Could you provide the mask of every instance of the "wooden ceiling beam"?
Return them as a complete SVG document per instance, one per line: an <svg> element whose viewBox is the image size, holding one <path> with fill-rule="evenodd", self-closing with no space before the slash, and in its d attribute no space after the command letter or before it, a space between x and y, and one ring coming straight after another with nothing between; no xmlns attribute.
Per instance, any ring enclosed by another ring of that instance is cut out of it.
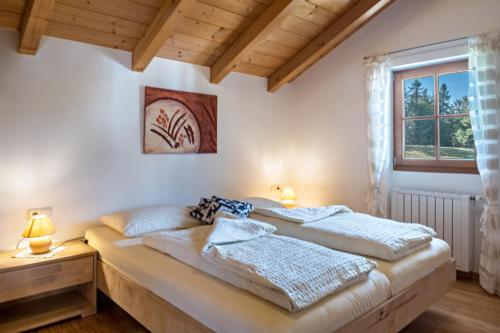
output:
<svg viewBox="0 0 500 333"><path fill-rule="evenodd" d="M46 28L48 22L48 18L54 6L55 0L27 0L24 14L20 29L20 35L18 49L19 53L34 55L38 50L42 36Z"/></svg>
<svg viewBox="0 0 500 333"><path fill-rule="evenodd" d="M287 83L294 79L331 51L383 10L396 0L361 0L356 4L319 35L303 49L290 59L280 68L268 78L268 91L274 92Z"/></svg>
<svg viewBox="0 0 500 333"><path fill-rule="evenodd" d="M143 71L165 43L172 33L177 25L196 1L197 0L166 0L163 6L162 6L143 36L133 51L132 58L132 69L135 71Z"/></svg>
<svg viewBox="0 0 500 333"><path fill-rule="evenodd" d="M216 61L211 67L210 80L211 83L218 83L222 81L226 75L236 68L243 58L251 52L253 48L263 41L272 31L279 27L283 20L291 14L291 12L302 2L299 0L274 0L273 2L222 55Z"/></svg>

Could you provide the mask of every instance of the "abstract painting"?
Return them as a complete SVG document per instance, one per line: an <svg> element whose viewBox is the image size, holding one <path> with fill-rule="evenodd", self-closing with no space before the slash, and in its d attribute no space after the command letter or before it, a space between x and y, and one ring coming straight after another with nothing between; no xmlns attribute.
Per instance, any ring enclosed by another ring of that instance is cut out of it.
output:
<svg viewBox="0 0 500 333"><path fill-rule="evenodd" d="M217 153L217 96L211 95L170 90L150 87L145 87L144 137L144 152L148 154L183 153Z"/></svg>

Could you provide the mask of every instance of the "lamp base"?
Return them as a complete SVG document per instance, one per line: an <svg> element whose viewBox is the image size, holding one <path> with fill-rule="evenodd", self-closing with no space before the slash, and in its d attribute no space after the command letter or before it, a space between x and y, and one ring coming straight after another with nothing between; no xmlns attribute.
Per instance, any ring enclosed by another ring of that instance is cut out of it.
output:
<svg viewBox="0 0 500 333"><path fill-rule="evenodd" d="M29 244L32 253L35 254L40 254L49 252L52 242L51 237L49 236L43 236L41 237L31 238Z"/></svg>

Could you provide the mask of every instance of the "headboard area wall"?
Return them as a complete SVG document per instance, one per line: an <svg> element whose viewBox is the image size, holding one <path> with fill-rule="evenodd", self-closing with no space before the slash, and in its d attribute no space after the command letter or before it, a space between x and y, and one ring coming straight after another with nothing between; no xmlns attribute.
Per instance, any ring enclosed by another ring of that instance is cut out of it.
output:
<svg viewBox="0 0 500 333"><path fill-rule="evenodd" d="M161 203L196 203L200 195L220 194L236 196L269 195L269 184L287 182L286 155L286 117L291 107L290 90L285 88L274 94L267 93L265 79L236 74L232 75L219 85L210 85L208 68L169 60L155 59L143 74L130 71L130 53L52 38L44 38L36 57L21 55L16 52L18 36L16 32L0 30L0 250L14 247L27 221L27 209L52 206L52 219L58 231L54 236L55 241L83 235L84 231L99 215L124 208ZM144 86L216 95L218 100L217 154L143 154Z"/></svg>

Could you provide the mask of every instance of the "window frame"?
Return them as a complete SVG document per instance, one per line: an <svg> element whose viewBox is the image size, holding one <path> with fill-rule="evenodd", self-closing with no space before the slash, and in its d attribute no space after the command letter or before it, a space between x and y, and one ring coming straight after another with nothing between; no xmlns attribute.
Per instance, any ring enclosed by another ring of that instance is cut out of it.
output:
<svg viewBox="0 0 500 333"><path fill-rule="evenodd" d="M394 170L405 171L430 172L455 173L462 173L479 174L478 170L476 160L452 160L454 159L443 160L439 159L440 145L440 123L439 119L456 118L462 118L463 114L458 115L454 114L442 115L439 114L439 75L468 71L468 59L446 63L402 70L393 72L393 139L394 159L393 166ZM403 84L404 80L415 78L428 77L432 75L434 82L434 114L430 116L412 117L409 118L416 119L429 120L434 119L436 123L435 128L435 139L436 159L404 159L404 120L408 118L404 116L404 97Z"/></svg>

